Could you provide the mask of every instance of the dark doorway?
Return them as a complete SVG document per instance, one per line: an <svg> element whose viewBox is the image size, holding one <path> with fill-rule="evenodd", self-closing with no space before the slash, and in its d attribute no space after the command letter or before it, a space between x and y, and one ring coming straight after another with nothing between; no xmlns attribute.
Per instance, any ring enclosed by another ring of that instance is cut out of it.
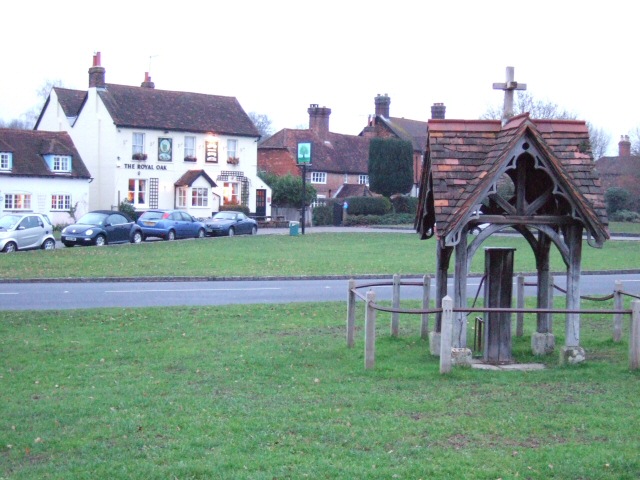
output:
<svg viewBox="0 0 640 480"><path fill-rule="evenodd" d="M266 216L266 189L256 189L256 210L255 215L258 217L262 217Z"/></svg>

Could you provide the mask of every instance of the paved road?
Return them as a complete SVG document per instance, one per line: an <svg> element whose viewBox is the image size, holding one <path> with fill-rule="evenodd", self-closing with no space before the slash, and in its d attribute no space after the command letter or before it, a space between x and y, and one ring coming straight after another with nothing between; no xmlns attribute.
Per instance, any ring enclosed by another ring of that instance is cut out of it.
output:
<svg viewBox="0 0 640 480"><path fill-rule="evenodd" d="M224 281L131 282L17 283L0 283L0 310L20 310L77 309L83 308L209 305L268 303L318 302L334 301L347 302L348 278L333 279L258 280ZM604 295L612 293L615 280L623 280L623 290L640 296L640 274L604 274L600 275L582 275L582 295ZM422 299L421 287L403 286L401 292L402 299ZM374 287L377 300L390 300L392 291L390 286ZM480 277L469 278L468 287L468 297L474 297L478 290ZM384 279L357 279L358 284L392 280L388 277ZM565 277L558 275L555 279L557 286L565 287ZM405 278L409 282L418 282L419 278ZM525 295L534 295L533 289L529 289ZM431 295L435 295L433 281ZM526 282L535 282L532 276Z"/></svg>

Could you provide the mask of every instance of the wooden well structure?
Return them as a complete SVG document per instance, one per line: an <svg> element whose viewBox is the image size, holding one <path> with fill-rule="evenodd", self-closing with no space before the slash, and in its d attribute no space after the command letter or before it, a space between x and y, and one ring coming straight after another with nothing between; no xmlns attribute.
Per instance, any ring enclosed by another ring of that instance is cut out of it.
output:
<svg viewBox="0 0 640 480"><path fill-rule="evenodd" d="M466 307L468 274L473 256L490 236L505 229L511 229L523 236L535 254L538 286L537 307L541 309L549 308L550 277L550 249L553 244L558 250L566 266L567 279L566 310L578 310L580 306L581 253L584 233L590 246L599 247L609 238L603 193L592 156L587 125L582 121L554 120L535 120L524 114L504 120L430 120L421 180L416 228L422 239L435 237L437 262L436 285L436 306L440 306L441 299L448 294L454 298L454 308ZM579 358L585 355L580 346L580 318L578 313L566 313L564 352ZM531 343L543 344L539 353L551 351L554 344L549 313L538 313L537 330ZM467 315L459 313L454 322L453 347L466 348ZM447 279L452 258L456 260L453 269L453 292L447 292ZM441 319L437 315L434 336L436 343L441 327ZM486 225L478 234L473 233L477 226ZM438 351L432 344L432 352Z"/></svg>

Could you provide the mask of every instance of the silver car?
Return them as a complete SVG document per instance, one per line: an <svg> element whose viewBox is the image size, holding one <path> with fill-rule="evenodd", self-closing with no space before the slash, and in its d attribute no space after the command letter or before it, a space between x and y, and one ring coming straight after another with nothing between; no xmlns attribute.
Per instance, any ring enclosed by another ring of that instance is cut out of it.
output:
<svg viewBox="0 0 640 480"><path fill-rule="evenodd" d="M47 215L32 213L26 213L22 214L8 214L0 217L0 251L5 252L13 252L19 250L43 248L41 249L51 250L55 249L56 241L53 235L53 227Z"/></svg>

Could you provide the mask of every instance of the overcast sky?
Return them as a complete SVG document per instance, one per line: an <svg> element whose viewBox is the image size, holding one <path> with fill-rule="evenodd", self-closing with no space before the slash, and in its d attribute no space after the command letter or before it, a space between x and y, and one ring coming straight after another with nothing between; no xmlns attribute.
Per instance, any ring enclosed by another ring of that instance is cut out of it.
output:
<svg viewBox="0 0 640 480"><path fill-rule="evenodd" d="M603 1L539 0L532 2L394 0L390 1L331 0L315 1L250 0L157 2L112 0L108 2L22 0L3 3L3 44L0 50L0 119L14 119L39 104L36 92L48 81L61 81L65 88L86 89L93 54L100 51L107 83L139 85L148 71L157 89L235 96L246 111L267 114L276 130L309 126L307 109L311 103L331 108L330 131L358 135L374 111L374 96L387 93L391 99L390 116L427 121L434 103L445 103L448 119L477 119L491 107L502 106L503 93L492 89L493 82L503 82L507 65L515 67L515 80L525 84L536 99L550 101L605 130L612 137L608 154L616 154L619 137L640 126L639 62L637 58L640 2L612 0Z"/></svg>

